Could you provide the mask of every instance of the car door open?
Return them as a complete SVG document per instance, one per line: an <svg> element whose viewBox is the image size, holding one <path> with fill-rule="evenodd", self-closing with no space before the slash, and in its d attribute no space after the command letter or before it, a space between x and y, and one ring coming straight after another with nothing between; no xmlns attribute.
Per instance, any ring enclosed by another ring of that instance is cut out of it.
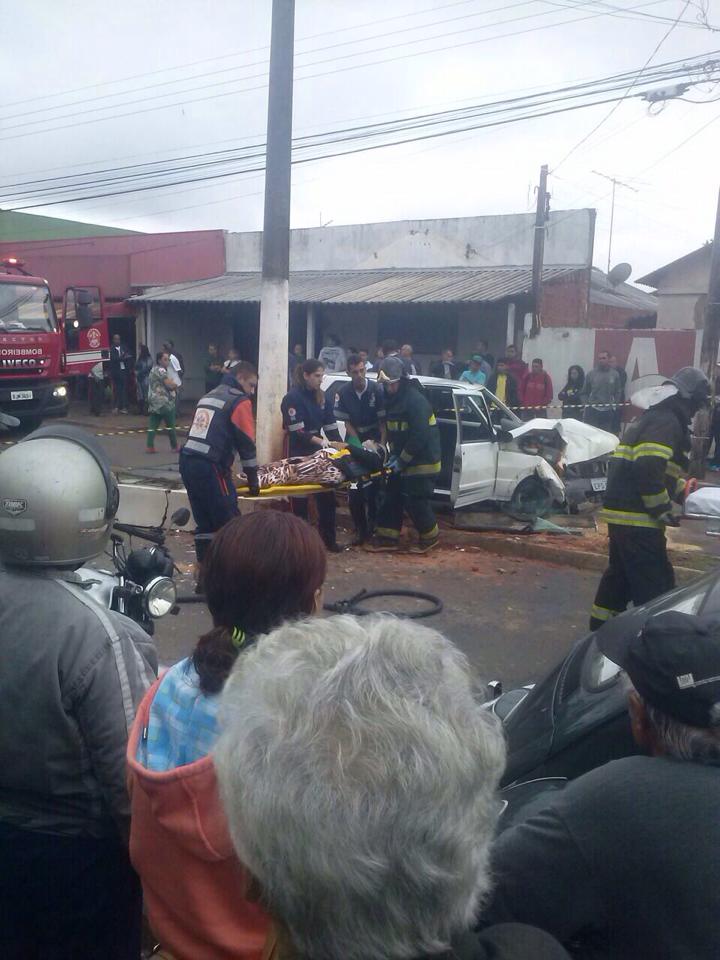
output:
<svg viewBox="0 0 720 960"><path fill-rule="evenodd" d="M456 391L453 396L457 427L457 441L452 475L451 502L456 508L494 499L498 449L495 433L481 395Z"/></svg>

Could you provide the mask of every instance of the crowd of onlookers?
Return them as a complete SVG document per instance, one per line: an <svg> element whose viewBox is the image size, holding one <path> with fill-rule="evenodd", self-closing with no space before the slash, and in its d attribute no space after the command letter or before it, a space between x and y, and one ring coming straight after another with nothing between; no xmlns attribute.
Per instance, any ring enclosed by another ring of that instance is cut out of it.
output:
<svg viewBox="0 0 720 960"><path fill-rule="evenodd" d="M508 345L503 356L495 357L489 350L487 341L481 339L467 360L460 360L449 347L424 370L422 362L415 357L413 346L386 340L372 352L354 347L345 348L339 337L330 333L317 357L328 373L346 373L348 355L360 356L369 372L377 371L385 356L399 356L410 376L426 375L485 386L524 419L547 416L548 407L556 400L562 403L562 416L580 419L611 432L619 433L626 394L627 373L618 358L605 351L599 353L595 367L587 373L577 363L570 366L565 384L556 394L551 375L545 370L542 358L533 358L529 364L520 358L515 344ZM154 360L145 344L140 344L137 357L130 354L117 334L112 339L109 361L97 363L89 375L90 412L100 415L108 386L111 392L111 408L114 413L127 413L130 407L151 417L148 449L153 449L155 431L162 424L173 431L185 372L184 358L171 340L166 341ZM205 392L217 386L229 363L240 359L239 351L231 347L225 357L214 343L210 343L204 369ZM292 385L294 370L306 360L304 348L298 342L288 354L288 383ZM176 443L171 433L171 446L175 449Z"/></svg>
<svg viewBox="0 0 720 960"><path fill-rule="evenodd" d="M573 363L568 370L566 383L555 397L552 379L545 369L542 358L533 358L529 364L520 358L515 344L508 345L503 356L495 357L489 350L487 341L479 340L475 350L466 361L460 360L450 348L442 350L440 357L424 370L421 362L415 358L413 345L387 340L377 347L372 357L367 350L345 349L336 335L329 335L326 344L317 356L328 372L345 372L348 355L358 355L365 361L368 372L375 370L386 356L399 355L409 376L427 375L485 386L502 401L525 419L547 416L548 407L556 399L562 402L562 416L580 419L611 432L619 432L628 374L616 357L603 350L599 353L596 366L586 374L581 366ZM290 371L304 360L302 346L298 344L290 354Z"/></svg>

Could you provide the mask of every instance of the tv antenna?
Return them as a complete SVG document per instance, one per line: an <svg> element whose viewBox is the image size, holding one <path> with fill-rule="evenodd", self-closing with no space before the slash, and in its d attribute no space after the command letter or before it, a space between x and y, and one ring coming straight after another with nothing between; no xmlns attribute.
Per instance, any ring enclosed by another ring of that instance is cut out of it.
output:
<svg viewBox="0 0 720 960"><path fill-rule="evenodd" d="M638 189L616 178L595 170L591 172L613 183L612 184L611 215L610 222L610 232L608 245L607 268L607 273L610 273L611 256L614 219L616 189L617 185L638 193Z"/></svg>

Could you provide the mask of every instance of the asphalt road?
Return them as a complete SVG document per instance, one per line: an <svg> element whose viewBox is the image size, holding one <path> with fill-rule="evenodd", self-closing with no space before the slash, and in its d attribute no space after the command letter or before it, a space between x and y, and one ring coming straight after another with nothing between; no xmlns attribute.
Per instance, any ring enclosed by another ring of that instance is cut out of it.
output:
<svg viewBox="0 0 720 960"><path fill-rule="evenodd" d="M421 622L446 634L465 652L483 679L502 679L506 687L538 679L584 634L589 610L599 575L553 563L550 549L547 563L498 557L473 549L473 535L467 534L465 547L441 547L426 557L407 555L374 555L355 549L330 557L325 599L330 601L351 596L362 588L379 589L384 586L422 590L440 596L444 605L443 613ZM157 468L177 463L165 436L157 437L155 457L145 454L144 419L129 414L89 418L81 411L73 411L70 418L96 433L107 434L100 438L116 467ZM199 635L210 625L210 616L202 604L183 605L179 616L169 616L159 622L156 636L161 663L170 664L190 653ZM194 558L191 536L184 533L171 535L168 542L176 561L188 568ZM179 583L180 593L192 593L192 578L189 572ZM189 410L178 422L185 423L189 418Z"/></svg>
<svg viewBox="0 0 720 960"><path fill-rule="evenodd" d="M325 589L325 600L331 602L350 597L361 589L404 588L433 593L443 601L443 613L418 622L446 634L464 651L483 680L501 679L506 687L538 679L568 651L573 642L585 634L588 614L597 583L597 574L554 564L497 557L472 548L472 537L465 548L438 548L429 556L370 554L356 548L329 557L329 571ZM212 624L204 604L183 604L179 616L169 616L159 622L156 636L161 663L170 664L190 654L198 637ZM176 561L189 565L193 560L192 539L187 533L172 535L168 542ZM191 595L193 579L190 573L178 580L181 595ZM379 608L388 609L387 604L377 603Z"/></svg>

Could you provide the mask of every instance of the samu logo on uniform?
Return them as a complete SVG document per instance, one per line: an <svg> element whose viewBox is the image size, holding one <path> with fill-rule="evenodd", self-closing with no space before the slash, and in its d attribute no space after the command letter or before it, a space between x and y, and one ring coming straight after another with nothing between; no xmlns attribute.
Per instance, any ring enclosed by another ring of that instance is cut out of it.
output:
<svg viewBox="0 0 720 960"><path fill-rule="evenodd" d="M26 500L22 499L3 499L2 504L3 510L12 517L17 517L26 511L28 505Z"/></svg>

